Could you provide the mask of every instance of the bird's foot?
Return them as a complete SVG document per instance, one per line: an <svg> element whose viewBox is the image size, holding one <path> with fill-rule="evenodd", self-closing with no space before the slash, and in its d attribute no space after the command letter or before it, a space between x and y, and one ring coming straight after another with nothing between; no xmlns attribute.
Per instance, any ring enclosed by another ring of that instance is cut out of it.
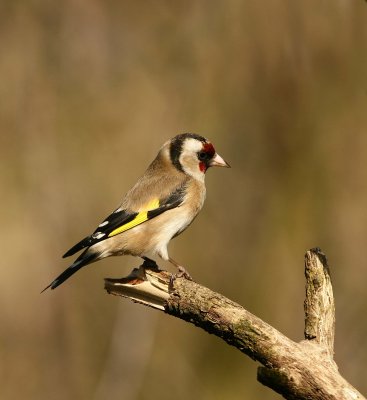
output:
<svg viewBox="0 0 367 400"><path fill-rule="evenodd" d="M146 269L149 269L158 271L159 269L159 268L156 262L153 260L147 257L141 257L145 260L144 261L142 266Z"/></svg>
<svg viewBox="0 0 367 400"><path fill-rule="evenodd" d="M176 278L180 278L182 277L188 280L193 280L191 276L186 269L182 266L178 266L178 272L179 273L175 274Z"/></svg>
<svg viewBox="0 0 367 400"><path fill-rule="evenodd" d="M179 264L174 260L172 258L168 258L169 261L178 269L178 273L172 275L171 280L171 285L176 278L180 278L182 277L188 280L193 280L191 276L185 268Z"/></svg>
<svg viewBox="0 0 367 400"><path fill-rule="evenodd" d="M184 278L188 280L193 280L191 276L186 269L182 266L179 266L178 264L177 269L178 267L178 272L174 274L172 274L170 279L169 286L171 288L173 288L174 281L178 278Z"/></svg>

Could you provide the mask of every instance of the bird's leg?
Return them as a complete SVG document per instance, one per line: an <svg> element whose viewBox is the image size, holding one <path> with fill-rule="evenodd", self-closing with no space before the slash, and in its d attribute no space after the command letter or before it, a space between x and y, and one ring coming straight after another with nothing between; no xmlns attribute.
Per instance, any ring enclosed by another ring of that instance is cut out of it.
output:
<svg viewBox="0 0 367 400"><path fill-rule="evenodd" d="M147 269L158 270L160 269L155 261L145 256L140 257L144 259L143 267Z"/></svg>
<svg viewBox="0 0 367 400"><path fill-rule="evenodd" d="M193 280L191 276L186 269L171 258L170 257L168 258L169 262L170 262L177 267L178 271L178 273L173 276L173 279L183 277L189 280Z"/></svg>

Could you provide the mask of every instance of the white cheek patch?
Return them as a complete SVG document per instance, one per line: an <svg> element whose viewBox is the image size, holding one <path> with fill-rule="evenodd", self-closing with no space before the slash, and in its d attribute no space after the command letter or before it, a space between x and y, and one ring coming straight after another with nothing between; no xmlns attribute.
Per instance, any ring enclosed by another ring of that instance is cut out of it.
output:
<svg viewBox="0 0 367 400"><path fill-rule="evenodd" d="M200 170L198 156L197 158L197 153L201 151L203 147L203 143L197 139L187 138L183 144L182 150L179 161L185 173L200 181L204 181L205 174Z"/></svg>

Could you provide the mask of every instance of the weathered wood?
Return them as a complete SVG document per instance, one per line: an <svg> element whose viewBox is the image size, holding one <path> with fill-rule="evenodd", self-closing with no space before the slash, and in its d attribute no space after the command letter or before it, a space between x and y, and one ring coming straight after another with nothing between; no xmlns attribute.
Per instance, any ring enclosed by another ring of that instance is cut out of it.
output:
<svg viewBox="0 0 367 400"><path fill-rule="evenodd" d="M305 339L314 341L325 348L329 353L330 357L333 357L334 347L335 325L335 306L329 268L326 256L322 253L320 249L316 248L307 252L305 256L306 297L304 302L305 318Z"/></svg>
<svg viewBox="0 0 367 400"><path fill-rule="evenodd" d="M128 276L120 279L105 278L105 288L108 293L121 296L127 298L137 303L143 304L163 311L165 310L166 302L169 298L169 283L172 275L165 271L145 268L142 264L139 268L134 268Z"/></svg>
<svg viewBox="0 0 367 400"><path fill-rule="evenodd" d="M327 265L319 249L313 249L306 253L306 296L305 307L306 317L305 340L300 343L296 343L262 320L227 298L197 283L181 278L173 279L172 275L165 271L140 268L133 271L130 276L119 280L106 279L105 288L109 293L125 297L160 310L189 322L224 340L263 365L258 370L258 381L280 393L285 399L332 400L348 400L365 399L355 388L342 378L332 357L334 334L334 303L330 279Z"/></svg>

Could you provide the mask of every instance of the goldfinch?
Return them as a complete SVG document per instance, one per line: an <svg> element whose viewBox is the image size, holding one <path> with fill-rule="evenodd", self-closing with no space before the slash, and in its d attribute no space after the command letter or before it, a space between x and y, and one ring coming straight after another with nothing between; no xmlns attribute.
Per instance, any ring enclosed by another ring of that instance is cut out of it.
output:
<svg viewBox="0 0 367 400"><path fill-rule="evenodd" d="M84 248L80 256L44 290L49 288L54 289L83 267L97 261L110 256L125 255L131 255L141 257L150 265L157 265L148 256L157 255L175 265L181 273L185 274L186 270L168 255L167 247L170 240L184 231L192 222L202 208L206 195L206 189L204 180L206 171L212 166L231 167L216 152L211 142L202 136L191 133L185 133L176 136L163 145L155 158L146 171L133 187L126 194L119 207L104 220L91 235L87 236L64 254L63 258L71 256Z"/></svg>

